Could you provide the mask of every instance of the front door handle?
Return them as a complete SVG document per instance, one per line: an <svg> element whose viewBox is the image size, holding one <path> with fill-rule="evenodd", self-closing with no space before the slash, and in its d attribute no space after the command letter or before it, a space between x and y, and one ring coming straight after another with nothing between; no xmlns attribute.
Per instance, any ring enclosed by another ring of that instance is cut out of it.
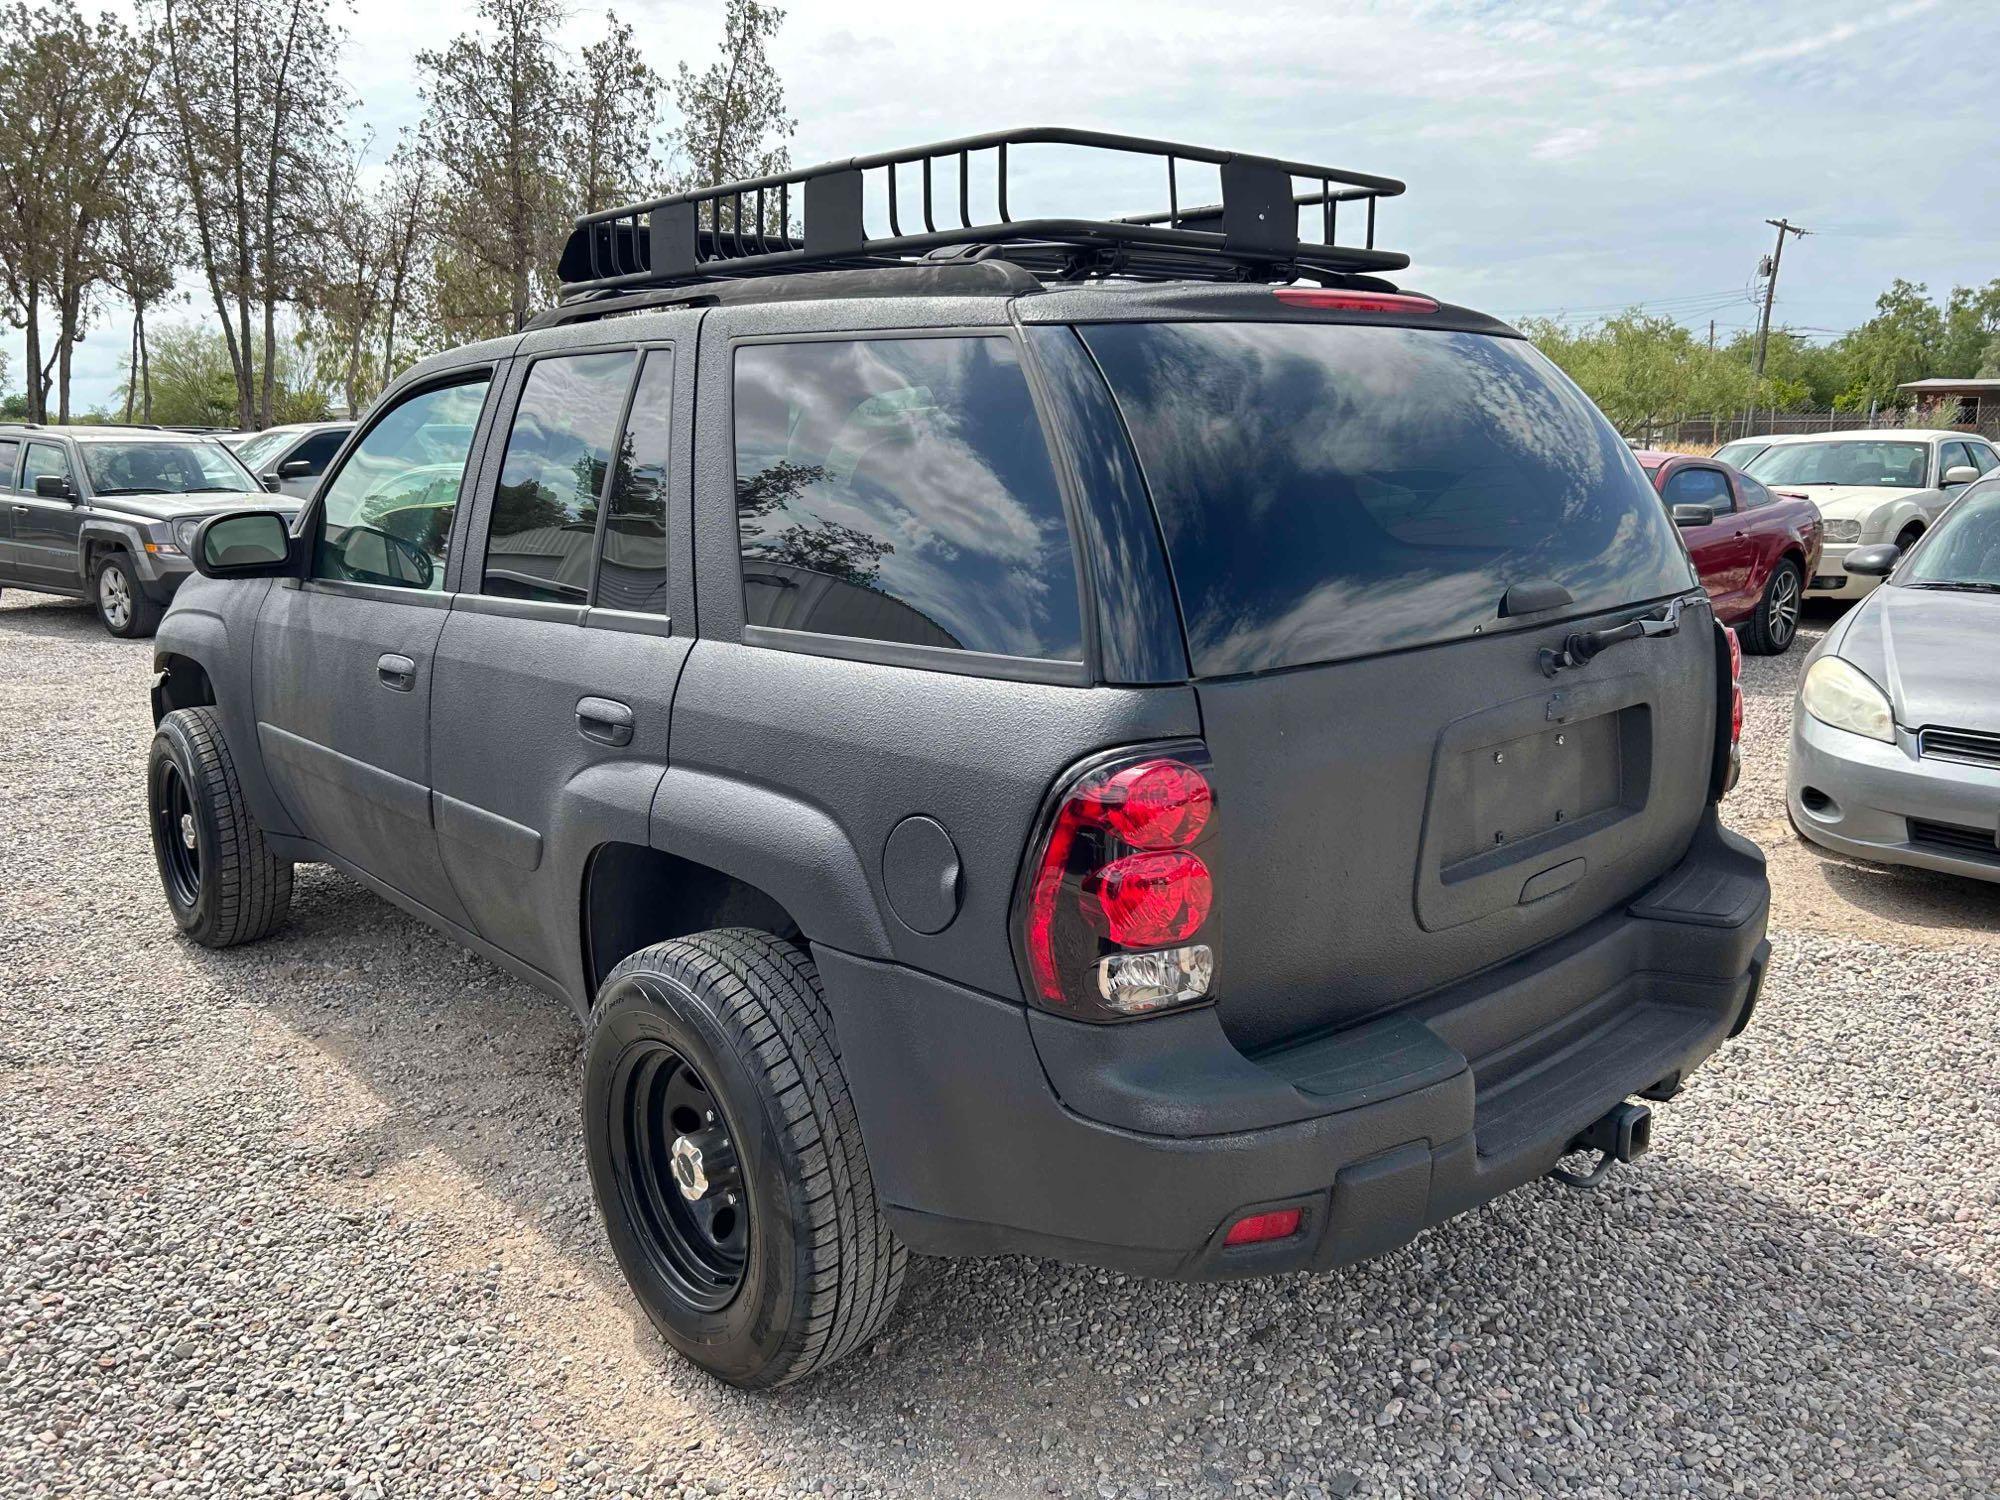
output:
<svg viewBox="0 0 2000 1500"><path fill-rule="evenodd" d="M399 654L389 653L379 657L377 665L378 678L383 686L398 692L409 692L414 689L416 678L416 664L411 658Z"/></svg>
<svg viewBox="0 0 2000 1500"><path fill-rule="evenodd" d="M634 713L627 704L599 697L588 696L578 700L575 711L578 731L585 739L615 747L630 745L634 735Z"/></svg>

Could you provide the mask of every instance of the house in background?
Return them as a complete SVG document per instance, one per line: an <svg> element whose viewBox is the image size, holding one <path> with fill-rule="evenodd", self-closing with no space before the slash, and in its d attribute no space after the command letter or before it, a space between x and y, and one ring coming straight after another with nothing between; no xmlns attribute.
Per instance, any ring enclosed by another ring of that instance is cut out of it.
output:
<svg viewBox="0 0 2000 1500"><path fill-rule="evenodd" d="M1921 407L1927 408L1956 399L1959 407L1955 416L1938 419L1942 425L1977 431L1989 436L2000 434L2000 378L1959 378L1937 377L1902 383L1898 387L1899 392L1909 393Z"/></svg>

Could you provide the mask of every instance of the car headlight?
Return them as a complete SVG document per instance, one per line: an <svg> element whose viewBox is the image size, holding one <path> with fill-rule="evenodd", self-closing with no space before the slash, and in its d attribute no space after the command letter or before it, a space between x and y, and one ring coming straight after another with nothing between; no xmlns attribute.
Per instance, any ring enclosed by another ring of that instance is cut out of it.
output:
<svg viewBox="0 0 2000 1500"><path fill-rule="evenodd" d="M1887 696L1868 676L1842 658L1829 655L1818 658L1806 672L1800 695L1801 703L1812 716L1830 727L1894 744L1893 712Z"/></svg>
<svg viewBox="0 0 2000 1500"><path fill-rule="evenodd" d="M1824 541L1850 543L1859 541L1862 529L1860 520L1828 518L1824 522Z"/></svg>
<svg viewBox="0 0 2000 1500"><path fill-rule="evenodd" d="M199 527L201 518L184 518L173 522L173 536L181 551L189 556L193 555L195 534Z"/></svg>

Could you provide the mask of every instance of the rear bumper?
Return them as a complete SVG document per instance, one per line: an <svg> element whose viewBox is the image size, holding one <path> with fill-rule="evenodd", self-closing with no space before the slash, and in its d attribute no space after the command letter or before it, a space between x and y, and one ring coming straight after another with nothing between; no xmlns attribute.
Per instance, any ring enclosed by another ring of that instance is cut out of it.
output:
<svg viewBox="0 0 2000 1500"><path fill-rule="evenodd" d="M1034 1253L1150 1275L1209 1278L1331 1266L1395 1248L1425 1228L1547 1172L1583 1129L1632 1093L1664 1097L1748 1018L1765 967L1768 894L1760 852L1708 822L1687 861L1631 904L1534 953L1377 1021L1251 1059L1230 1045L1212 1010L1106 1029L1061 1020L909 970L820 949L818 957L877 1187L894 1226L912 1248L930 1254ZM1224 1248L1226 1228L1245 1214L1295 1206L1304 1211L1299 1234L1274 1244Z"/></svg>
<svg viewBox="0 0 2000 1500"><path fill-rule="evenodd" d="M1793 824L1809 841L1850 857L2000 882L2000 770L1938 759L1919 758L1911 735L1899 729L1897 744L1887 744L1827 726L1800 710L1795 713L1788 769L1787 804Z"/></svg>

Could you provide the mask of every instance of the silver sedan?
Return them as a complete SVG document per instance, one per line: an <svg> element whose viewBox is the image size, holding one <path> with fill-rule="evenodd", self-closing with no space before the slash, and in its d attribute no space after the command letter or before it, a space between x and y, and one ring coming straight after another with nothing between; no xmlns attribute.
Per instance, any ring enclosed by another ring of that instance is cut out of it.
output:
<svg viewBox="0 0 2000 1500"><path fill-rule="evenodd" d="M1818 845L1861 859L1940 870L2000 883L2000 475L1970 486L1906 555L1891 543L1861 548L1847 557L1846 569L1862 576L1886 576L1886 583L1833 626L1807 661L1795 714L1788 775L1788 810L1798 832Z"/></svg>

